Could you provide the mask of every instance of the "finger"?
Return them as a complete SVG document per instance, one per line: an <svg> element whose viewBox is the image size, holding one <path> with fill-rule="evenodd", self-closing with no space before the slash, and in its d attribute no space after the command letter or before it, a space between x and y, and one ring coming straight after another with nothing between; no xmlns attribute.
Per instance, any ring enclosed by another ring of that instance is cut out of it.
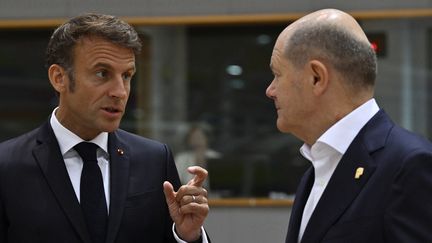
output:
<svg viewBox="0 0 432 243"><path fill-rule="evenodd" d="M208 204L208 199L206 197L198 195L199 196L195 196L191 197L191 202L189 203L204 204Z"/></svg>
<svg viewBox="0 0 432 243"><path fill-rule="evenodd" d="M185 196L181 198L180 202L180 206L183 206L190 203L197 203L197 196L191 195L185 195Z"/></svg>
<svg viewBox="0 0 432 243"><path fill-rule="evenodd" d="M209 212L209 208L208 204L204 203L202 204L190 203L180 207L180 213L184 215L187 214L195 215L196 216L203 219L207 216Z"/></svg>
<svg viewBox="0 0 432 243"><path fill-rule="evenodd" d="M203 183L207 177L208 176L208 172L204 168L197 166L192 166L187 168L188 172L194 175L196 175L186 184L188 185L200 187L202 187Z"/></svg>
<svg viewBox="0 0 432 243"><path fill-rule="evenodd" d="M199 204L208 203L208 199L206 197L198 195L197 196L193 195L185 195L180 201L180 206L183 206L187 204L194 203Z"/></svg>
<svg viewBox="0 0 432 243"><path fill-rule="evenodd" d="M176 194L176 198L177 202L179 202L185 197L189 197L189 199L192 195L196 196L200 195L204 197L207 197L207 191L203 188L202 187L190 186L185 185L180 187Z"/></svg>
<svg viewBox="0 0 432 243"><path fill-rule="evenodd" d="M169 206L176 203L176 192L175 194L174 189L171 183L167 181L166 180L163 184L164 193L165 195L166 201L168 205Z"/></svg>

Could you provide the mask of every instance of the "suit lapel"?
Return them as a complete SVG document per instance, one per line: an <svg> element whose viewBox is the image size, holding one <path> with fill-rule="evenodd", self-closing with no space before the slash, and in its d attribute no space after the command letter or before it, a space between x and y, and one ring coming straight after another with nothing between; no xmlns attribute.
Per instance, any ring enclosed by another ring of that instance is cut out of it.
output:
<svg viewBox="0 0 432 243"><path fill-rule="evenodd" d="M84 242L90 243L91 242L89 237L79 203L76 196L68 174L65 165L59 146L51 127L47 121L41 128L37 137L38 145L33 150L33 154L43 173L52 191L61 207L77 233Z"/></svg>
<svg viewBox="0 0 432 243"><path fill-rule="evenodd" d="M314 182L314 171L312 166L305 173L299 185L295 198L293 207L292 207L288 231L286 239L286 243L297 243L302 216L305 205L308 198Z"/></svg>
<svg viewBox="0 0 432 243"><path fill-rule="evenodd" d="M310 219L303 235L302 242L319 242L331 226L343 213L355 198L373 173L375 168L367 151L358 148L362 146L356 141L351 145L356 147L358 149L350 149L343 157L340 162L319 201ZM356 171L358 167L363 167L364 169L363 175L358 179L354 178Z"/></svg>
<svg viewBox="0 0 432 243"><path fill-rule="evenodd" d="M111 175L110 184L111 191L110 194L110 203L107 241L105 242L110 243L115 242L116 237L119 229L122 218L124 206L126 200L128 188L129 170L129 157L130 159L129 147L123 142L119 138L117 133L109 133L109 139L108 146L110 162L110 177Z"/></svg>
<svg viewBox="0 0 432 243"><path fill-rule="evenodd" d="M385 145L385 141L392 124L383 111L380 111L370 120L353 141L339 163L319 201L310 219L303 235L302 242L320 242L330 228L342 215L359 193L374 172L376 167L375 162L371 156L372 153ZM356 179L355 176L356 171L359 167L363 167L364 171L360 178Z"/></svg>

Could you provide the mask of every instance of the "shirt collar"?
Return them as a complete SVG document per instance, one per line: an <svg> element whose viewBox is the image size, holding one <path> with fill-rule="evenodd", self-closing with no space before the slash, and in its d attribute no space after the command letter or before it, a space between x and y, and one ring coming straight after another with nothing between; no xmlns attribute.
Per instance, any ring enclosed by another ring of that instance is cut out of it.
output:
<svg viewBox="0 0 432 243"><path fill-rule="evenodd" d="M345 153L351 143L366 123L379 111L379 107L376 103L375 99L371 99L360 106L344 117L326 131L318 140L319 141L327 144L332 147L340 153L343 154Z"/></svg>
<svg viewBox="0 0 432 243"><path fill-rule="evenodd" d="M332 126L323 134L319 137L317 141L312 147L322 143L327 145L335 150L341 154L345 153L351 143L363 127L379 110L379 108L374 98L372 98L351 112L336 123ZM301 147L300 151L303 156L309 160L312 160L311 153L311 147L305 144Z"/></svg>
<svg viewBox="0 0 432 243"><path fill-rule="evenodd" d="M50 120L51 126L59 144L60 149L63 156L76 145L81 142L85 141L77 135L68 129L63 126L58 120L55 115L58 107L53 110ZM97 145L108 155L107 143L108 145L108 132L102 132L93 139L86 142L91 142Z"/></svg>

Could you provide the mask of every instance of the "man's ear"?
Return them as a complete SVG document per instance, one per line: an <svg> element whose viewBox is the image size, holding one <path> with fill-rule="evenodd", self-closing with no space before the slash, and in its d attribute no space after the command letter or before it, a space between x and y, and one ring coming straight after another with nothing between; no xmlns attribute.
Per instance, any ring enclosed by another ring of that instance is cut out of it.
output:
<svg viewBox="0 0 432 243"><path fill-rule="evenodd" d="M321 61L315 60L313 60L308 63L310 82L313 88L313 92L317 95L319 95L325 92L325 91L328 87L329 83L329 71L325 65Z"/></svg>
<svg viewBox="0 0 432 243"><path fill-rule="evenodd" d="M65 92L69 81L67 75L67 74L64 68L57 64L53 64L49 67L48 72L48 76L51 84L55 90L59 93Z"/></svg>

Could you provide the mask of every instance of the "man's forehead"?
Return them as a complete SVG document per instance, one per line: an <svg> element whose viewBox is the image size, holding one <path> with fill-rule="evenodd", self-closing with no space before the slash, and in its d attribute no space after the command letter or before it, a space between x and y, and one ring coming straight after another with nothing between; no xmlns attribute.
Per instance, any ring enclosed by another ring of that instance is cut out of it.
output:
<svg viewBox="0 0 432 243"><path fill-rule="evenodd" d="M128 56L135 57L135 55L132 49L123 46L115 43L102 37L94 36L85 36L87 37L82 37L78 40L76 46L75 44L75 49L81 49L81 51L88 52L88 51L92 52L104 50L108 49L109 50L119 50L114 52L116 52L120 51L123 53L128 53Z"/></svg>
<svg viewBox="0 0 432 243"><path fill-rule="evenodd" d="M288 36L286 34L282 35L285 32L282 32L279 36L277 40L276 41L275 45L272 52L272 57L276 55L279 55L284 52L286 43L287 41Z"/></svg>
<svg viewBox="0 0 432 243"><path fill-rule="evenodd" d="M93 45L107 44L111 45L115 45L114 43L104 38L98 36L90 35L88 36L83 36L78 39L76 43L76 46L90 48L95 46Z"/></svg>
<svg viewBox="0 0 432 243"><path fill-rule="evenodd" d="M278 49L280 51L284 50L290 37L297 27L296 22L293 23L285 28L280 34L278 37L274 47L274 49Z"/></svg>

